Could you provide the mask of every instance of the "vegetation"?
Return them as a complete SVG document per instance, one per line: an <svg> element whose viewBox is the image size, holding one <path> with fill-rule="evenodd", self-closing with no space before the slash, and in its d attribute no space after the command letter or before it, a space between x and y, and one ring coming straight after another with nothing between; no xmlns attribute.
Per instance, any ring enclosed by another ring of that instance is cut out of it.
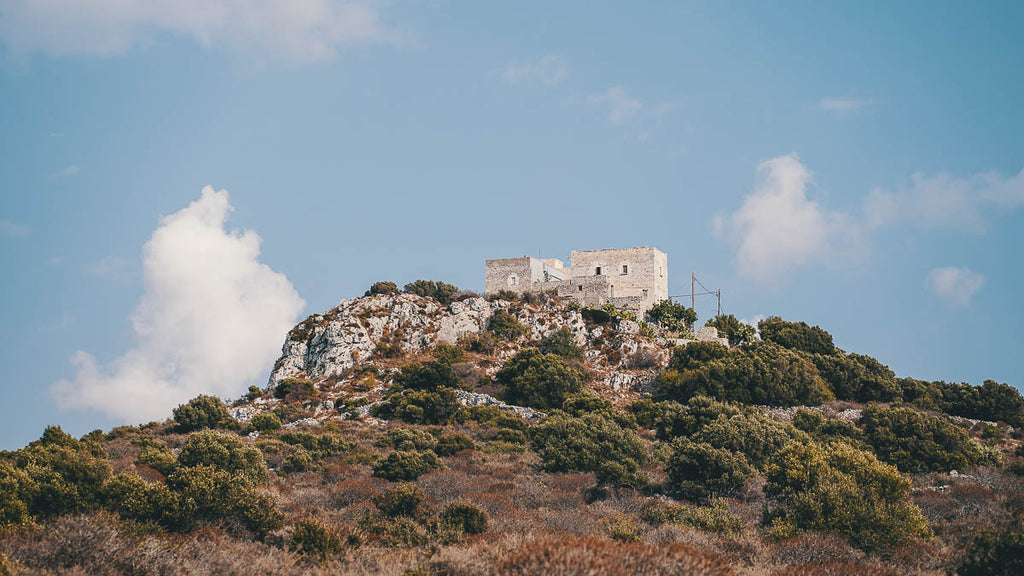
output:
<svg viewBox="0 0 1024 576"><path fill-rule="evenodd" d="M381 295L391 295L399 293L398 287L394 282L388 281L379 281L373 283L369 289L365 292L364 296Z"/></svg>
<svg viewBox="0 0 1024 576"><path fill-rule="evenodd" d="M543 469L549 472L594 472L600 484L643 486L648 482L641 468L648 458L646 448L635 432L623 428L613 420L599 414L589 414L579 418L560 416L552 416L532 430L532 447L540 456L543 463Z"/></svg>
<svg viewBox="0 0 1024 576"><path fill-rule="evenodd" d="M787 322L776 316L759 321L758 327L762 340L774 343L786 348L814 354L830 355L836 352L831 334L816 326L810 326L803 322Z"/></svg>
<svg viewBox="0 0 1024 576"><path fill-rule="evenodd" d="M403 289L404 292L435 299L441 304L446 305L451 303L461 291L457 286L438 281L422 280L416 280L416 281L405 285Z"/></svg>
<svg viewBox="0 0 1024 576"><path fill-rule="evenodd" d="M567 327L562 327L549 335L541 339L538 349L545 354L554 354L567 359L578 359L583 357L583 348L577 344L571 331Z"/></svg>
<svg viewBox="0 0 1024 576"><path fill-rule="evenodd" d="M526 326L520 323L515 316L505 310L499 309L494 312L489 320L487 330L498 338L509 341L513 341L525 335L529 332Z"/></svg>
<svg viewBox="0 0 1024 576"><path fill-rule="evenodd" d="M562 357L554 354L545 354L536 349L524 349L509 359L495 377L496 381L505 386L505 400L512 404L528 406L543 410L561 406L568 395L582 391L585 376L579 369L569 366Z"/></svg>
<svg viewBox="0 0 1024 576"><path fill-rule="evenodd" d="M697 315L693 309L685 307L685 305L667 299L654 304L647 313L646 317L648 321L654 322L660 325L668 331L677 333L692 332L692 328L697 319Z"/></svg>
<svg viewBox="0 0 1024 576"><path fill-rule="evenodd" d="M894 465L904 472L917 472L961 470L979 465L996 464L998 458L968 436L967 432L940 416L926 414L907 408L882 408L870 405L863 413L861 422L866 438L879 458Z"/></svg>
<svg viewBox="0 0 1024 576"><path fill-rule="evenodd" d="M173 417L180 431L187 432L209 428L220 428L230 425L234 421L223 401L216 397L205 395L200 395L177 407L173 411Z"/></svg>
<svg viewBox="0 0 1024 576"><path fill-rule="evenodd" d="M737 346L742 344L751 343L756 340L757 333L754 327L738 320L733 314L727 315L719 315L705 323L705 326L716 328L720 337L724 337L728 339L730 346Z"/></svg>

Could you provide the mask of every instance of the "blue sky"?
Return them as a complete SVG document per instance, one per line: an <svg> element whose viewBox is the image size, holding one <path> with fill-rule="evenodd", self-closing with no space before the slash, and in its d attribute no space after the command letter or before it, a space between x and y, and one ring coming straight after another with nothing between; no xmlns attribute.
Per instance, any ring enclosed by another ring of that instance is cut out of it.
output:
<svg viewBox="0 0 1024 576"><path fill-rule="evenodd" d="M0 5L0 252L2 285L0 448L19 447L55 422L75 433L166 415L178 398L200 389L236 397L251 383L262 384L292 321L362 293L372 281L435 278L481 291L484 259L528 254L567 259L570 250L653 245L669 253L671 293L688 294L690 270L723 294L723 310L749 320L772 314L823 326L842 348L876 356L901 375L977 383L989 378L1024 387L1021 364L1024 224L1024 43L1019 41L1020 3L870 2L491 3L428 1L354 3L269 1L240 14L237 3L221 1L4 0ZM697 302L702 319L713 313L713 299Z"/></svg>

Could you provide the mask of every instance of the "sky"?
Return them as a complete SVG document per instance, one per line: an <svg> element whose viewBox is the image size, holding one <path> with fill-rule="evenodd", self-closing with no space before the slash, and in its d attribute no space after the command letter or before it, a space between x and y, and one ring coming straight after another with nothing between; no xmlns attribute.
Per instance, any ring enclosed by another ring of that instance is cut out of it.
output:
<svg viewBox="0 0 1024 576"><path fill-rule="evenodd" d="M299 319L361 294L374 280L438 279L482 292L485 259L538 254L567 260L571 250L655 246L669 254L670 294L689 295L691 271L710 289L721 289L723 311L749 321L773 315L823 326L842 349L875 356L901 376L981 383L987 378L1023 387L1024 264L1024 42L1020 42L1021 2L514 2L271 0L243 3L226 0L0 0L0 367L0 449L21 447L52 423L74 433L167 418L173 405L202 392L235 399L252 384L264 385L289 328ZM695 307L702 321L714 314L716 300L702 296Z"/></svg>

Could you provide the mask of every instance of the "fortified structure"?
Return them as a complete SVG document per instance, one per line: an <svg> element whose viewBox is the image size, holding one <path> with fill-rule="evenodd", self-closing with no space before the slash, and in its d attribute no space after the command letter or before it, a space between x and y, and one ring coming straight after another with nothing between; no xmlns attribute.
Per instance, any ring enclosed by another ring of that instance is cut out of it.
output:
<svg viewBox="0 0 1024 576"><path fill-rule="evenodd" d="M641 316L657 302L668 299L668 283L667 254L653 247L637 247L628 249L611 249L571 252L569 268L557 259L543 259L528 257L486 260L486 294L492 294L505 290L517 293L555 291L559 296L571 298L587 306L598 306L608 303L634 311Z"/></svg>

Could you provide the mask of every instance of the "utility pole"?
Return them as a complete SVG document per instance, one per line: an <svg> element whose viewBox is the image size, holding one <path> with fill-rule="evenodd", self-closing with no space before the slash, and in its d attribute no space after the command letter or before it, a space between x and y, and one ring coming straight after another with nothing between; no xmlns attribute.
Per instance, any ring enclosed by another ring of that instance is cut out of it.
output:
<svg viewBox="0 0 1024 576"><path fill-rule="evenodd" d="M695 310L695 273L691 271L691 310Z"/></svg>
<svg viewBox="0 0 1024 576"><path fill-rule="evenodd" d="M721 317L721 291L719 288L717 291L718 304L718 308L717 317Z"/></svg>

